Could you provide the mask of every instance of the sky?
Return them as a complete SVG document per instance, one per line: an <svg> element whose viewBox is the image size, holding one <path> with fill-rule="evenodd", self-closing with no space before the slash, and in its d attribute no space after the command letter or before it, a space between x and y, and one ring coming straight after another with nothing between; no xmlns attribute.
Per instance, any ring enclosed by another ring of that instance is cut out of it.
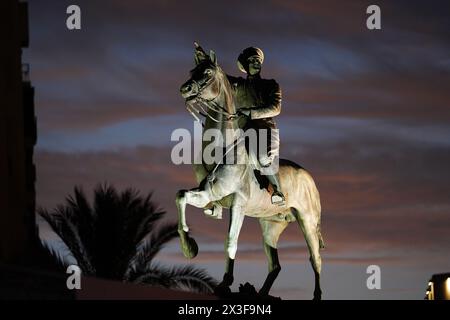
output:
<svg viewBox="0 0 450 320"><path fill-rule="evenodd" d="M283 90L282 111L276 119L281 135L281 156L299 163L311 173L319 189L322 205L322 233L327 247L323 252L322 287L324 299L423 299L428 281L434 273L450 272L450 41L450 5L448 1L266 1L103 1L29 0L30 30L30 47L24 50L24 60L31 65L30 78L36 89L35 103L38 128L38 141L34 158L37 169L37 205L50 209L60 203L80 184L88 195L97 183L110 182L120 189L133 186L144 194L153 192L153 199L166 211L169 221L178 219L174 200L177 190L197 186L190 165L173 165L169 154L176 143L170 140L171 131L178 128L193 129L193 119L186 111L179 90L193 67L193 40L216 52L219 63L228 74L242 76L236 66L237 55L247 46L259 46L265 53L262 77L275 79ZM162 264L191 264L204 268L217 279L221 279L224 266L223 242L226 235L227 219L216 221L205 217L200 209L189 207L187 211L188 223L199 245L199 255L193 260L184 259L176 240L169 244L158 257ZM291 224L282 235L279 244L281 271L271 293L286 299L312 299L314 278L303 236L297 224ZM235 291L239 284L248 281L260 288L265 278L267 270L259 225L255 218L247 218L241 231L235 268ZM81 7L81 30L70 31L66 27L66 9L72 3ZM381 7L381 30L368 30L366 9L371 3ZM381 290L369 290L366 285L368 265L379 265L381 272ZM44 224L41 235L50 242L59 242Z"/></svg>

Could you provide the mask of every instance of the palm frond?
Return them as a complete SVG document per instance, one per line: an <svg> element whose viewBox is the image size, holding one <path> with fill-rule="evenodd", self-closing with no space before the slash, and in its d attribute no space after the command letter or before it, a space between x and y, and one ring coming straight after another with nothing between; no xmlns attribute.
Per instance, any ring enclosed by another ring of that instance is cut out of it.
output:
<svg viewBox="0 0 450 320"><path fill-rule="evenodd" d="M133 274L129 281L127 282L131 282L137 284L144 284L166 288L170 288L171 284L170 279L166 276L166 272L160 267L155 265L151 265L143 272L138 274L138 273Z"/></svg>
<svg viewBox="0 0 450 320"><path fill-rule="evenodd" d="M122 258L119 254L122 246L122 221L121 216L123 210L120 205L118 193L114 187L106 183L97 185L94 191L94 209L96 218L94 222L95 235L94 238L94 258L97 271L97 276L105 278L110 278L115 279L122 276L117 268Z"/></svg>
<svg viewBox="0 0 450 320"><path fill-rule="evenodd" d="M63 254L63 252L54 248L44 241L40 240L38 246L43 249L52 257L52 260L55 265L58 269L63 270L65 271L68 265L67 266L67 261Z"/></svg>
<svg viewBox="0 0 450 320"><path fill-rule="evenodd" d="M155 224L165 215L165 211L161 210L151 201L152 193L143 198L139 196L139 193L131 189L127 189L122 195L123 203L126 204L127 212L128 213L125 218L125 227L126 233L133 234L130 238L134 240L134 245L138 245L154 228ZM130 197L127 203L126 201L128 196Z"/></svg>
<svg viewBox="0 0 450 320"><path fill-rule="evenodd" d="M68 196L64 205L57 206L52 212L42 209L38 210L38 214L49 224L52 229L62 240L77 262L84 274L136 283L144 283L173 289L207 293L211 293L217 282L204 271L191 266L177 267L171 269L155 265L152 261L164 246L170 241L178 236L178 223L160 223L166 213L155 205L152 201L152 193L142 197L137 190L129 188L119 193L113 186L105 183L96 186L94 191L94 201L91 205L80 187L75 187L73 195ZM52 247L46 247L62 264L65 260L62 255L62 251L57 251Z"/></svg>
<svg viewBox="0 0 450 320"><path fill-rule="evenodd" d="M58 206L52 214L44 209L38 210L38 214L49 224L51 228L62 240L69 249L77 261L80 268L85 275L95 275L95 269L92 264L81 240L77 232L76 226L67 218L69 208Z"/></svg>
<svg viewBox="0 0 450 320"><path fill-rule="evenodd" d="M130 267L132 267L136 270L140 270L141 271L145 270L159 252L168 242L179 236L177 231L178 227L178 223L167 223L161 226L155 231L151 233L149 239L147 239L141 244L135 257L131 260ZM125 273L127 274L131 271L130 269Z"/></svg>
<svg viewBox="0 0 450 320"><path fill-rule="evenodd" d="M155 278L159 277L161 281L167 288L199 293L204 293L208 294L213 293L214 289L217 285L217 281L208 275L205 270L196 268L192 266L184 266L169 268L171 269L160 266L156 266L152 265L147 271L147 272L136 278L133 282L137 283L154 284Z"/></svg>
<svg viewBox="0 0 450 320"><path fill-rule="evenodd" d="M126 276L127 272L133 264L133 260L140 250L139 249L140 243L146 238L150 237L151 232L155 229L155 223L161 219L165 213L164 211L158 209L151 201L151 193L144 198L140 194L136 189L128 188L120 194L119 205L122 213L121 218L121 223L122 229L120 235L120 241L121 245L119 254L120 260L118 263L119 273Z"/></svg>
<svg viewBox="0 0 450 320"><path fill-rule="evenodd" d="M75 186L74 189L74 195L69 195L66 199L66 208L71 209L67 211L71 214L66 217L76 226L76 227L80 237L83 241L84 247L87 252L91 253L93 249L94 231L94 222L95 220L94 213L81 187Z"/></svg>

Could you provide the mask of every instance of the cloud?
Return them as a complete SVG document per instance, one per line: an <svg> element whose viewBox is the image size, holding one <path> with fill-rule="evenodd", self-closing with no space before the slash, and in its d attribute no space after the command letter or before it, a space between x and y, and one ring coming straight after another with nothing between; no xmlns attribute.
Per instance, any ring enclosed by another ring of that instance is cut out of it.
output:
<svg viewBox="0 0 450 320"><path fill-rule="evenodd" d="M338 148L330 149L326 145L308 148L297 154L287 153L289 158L301 163L313 174L320 192L323 210L323 234L330 248L370 247L374 248L405 247L425 248L436 245L440 249L448 248L448 244L440 240L448 233L450 204L446 192L450 180L445 169L449 159L448 149L417 149L394 144L384 149L372 150L366 145L366 152L352 152L350 148L359 148L341 143ZM108 181L121 188L132 186L146 192L155 190L155 198L169 213L168 218L177 219L174 198L177 190L197 186L190 166L176 166L170 163L170 149L141 146L113 151L69 153L38 151L36 157L38 172L38 203L45 206L53 206L61 201L72 189L74 185L80 184L89 190L99 182ZM188 207L188 221L194 233L213 242L222 242L227 231L227 220L217 221L207 219L199 209ZM241 242L261 242L261 231L255 219L247 219L244 225L246 231L241 234ZM299 228L291 225L282 237L288 241L303 242ZM424 162L430 166L426 172L422 170Z"/></svg>
<svg viewBox="0 0 450 320"><path fill-rule="evenodd" d="M220 65L230 74L237 75L236 57L241 50L250 45L260 46L267 55L262 76L277 79L283 90L283 112L277 119L282 131L282 155L303 165L312 173L321 194L323 209L322 227L327 247L323 254L334 278L329 280L331 295L341 297L356 274L364 281L366 263L374 263L398 268L389 274L390 291L383 296L403 297L404 290L411 290L410 280L418 289L436 269L448 270L450 204L448 200L450 155L448 140L450 115L448 83L450 79L448 11L449 1L434 1L433 6L422 1L378 1L382 11L382 31L370 33L365 26L367 1L342 2L328 1L191 1L187 2L111 0L107 2L78 0L82 13L82 30L73 33L65 28L65 10L71 1L30 0L31 44L24 52L25 60L31 63L31 80L36 89L36 108L39 136L36 154L38 204L50 208L63 201L76 185L82 185L88 194L97 183L109 181L120 189L132 186L146 193L154 190L154 198L168 213L168 219L177 220L174 198L177 190L196 186L191 167L171 165L169 138L170 128L185 127L189 119L178 91L193 65L192 42L197 39L205 48L217 51ZM189 208L188 221L201 246L203 264L217 264L223 255L221 247L228 227L227 219L216 221L206 218L200 209ZM305 243L297 225L291 224L282 236L280 254L290 272L279 289L306 296L310 288L292 291L293 260L307 263ZM246 219L239 239L247 277L266 258L260 249L261 231L256 219ZM364 297L373 298L364 288L351 287ZM175 259L180 253L168 250L167 259Z"/></svg>
<svg viewBox="0 0 450 320"><path fill-rule="evenodd" d="M30 8L32 46L25 51L25 59L31 62L33 83L36 87L36 101L40 130L45 131L60 128L75 130L93 129L151 115L174 114L184 107L178 91L192 65L192 40L200 40L208 48L213 48L218 52L220 64L231 74L237 74L235 60L239 51L250 44L260 45L266 52L265 76L277 79L284 91L284 113L307 115L335 115L349 117L383 117L449 120L448 91L445 86L449 79L448 56L449 45L444 36L447 31L442 14L445 10L432 10L418 2L398 3L384 2L379 5L396 18L382 16L387 29L373 37L364 27L366 2L336 4L331 1L310 2L284 1L230 4L223 2L215 4L199 1L185 3L136 1L132 2L110 1L106 10L101 2L81 1L83 28L78 32L69 32L64 25L65 11L68 1L31 1ZM428 19L426 24L410 15L412 10L418 10ZM440 1L439 6L444 8L449 5ZM237 4L240 11L232 10Z"/></svg>
<svg viewBox="0 0 450 320"><path fill-rule="evenodd" d="M350 118L383 118L391 120L406 120L412 122L437 122L449 124L450 116L448 105L450 94L444 85L450 81L450 73L443 71L430 71L419 69L414 72L395 73L391 72L381 73L376 71L358 76L346 76L335 80L315 78L306 79L298 84L296 89L294 84L287 85L284 93L285 101L282 113L297 114L304 116L337 116Z"/></svg>

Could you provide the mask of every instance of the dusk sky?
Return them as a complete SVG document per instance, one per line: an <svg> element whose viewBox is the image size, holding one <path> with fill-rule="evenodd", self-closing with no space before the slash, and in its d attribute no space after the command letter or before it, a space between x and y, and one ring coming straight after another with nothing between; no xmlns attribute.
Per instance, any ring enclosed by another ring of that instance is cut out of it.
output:
<svg viewBox="0 0 450 320"><path fill-rule="evenodd" d="M179 190L197 186L190 165L172 165L170 133L177 128L193 129L193 120L186 110L179 89L193 67L193 41L197 40L206 49L216 50L219 64L229 75L241 75L236 65L237 55L247 46L259 46L265 53L262 77L276 79L283 92L282 113L276 118L281 134L281 156L299 163L311 173L321 194L322 208L322 233L327 247L323 252L322 287L324 299L423 299L428 281L432 274L450 271L450 1L444 1L161 1L95 1L29 0L30 28L30 48L24 50L24 61L31 64L30 78L36 89L35 103L38 126L38 142L35 154L38 205L51 209L58 204L80 184L89 196L97 183L110 182L119 188L135 187L144 194L153 191L155 201L167 212L168 219L176 220L175 193ZM203 268L220 280L223 274L224 258L223 244L229 219L217 221L205 217L200 209L187 207L187 220L199 245L199 255L192 261L184 259L176 240L159 255L159 262L169 265L191 263ZM279 244L281 271L271 293L286 299L311 299L313 294L314 278L303 236L297 224L292 223L282 235ZM235 286L247 281L261 287L267 270L260 228L256 219L246 218L241 233L235 267ZM71 31L66 28L66 7L71 4L80 5L82 30ZM380 5L382 30L371 31L366 28L366 7L371 4ZM373 263L381 268L381 290L368 290L366 268ZM51 241L56 238L44 228L42 234Z"/></svg>

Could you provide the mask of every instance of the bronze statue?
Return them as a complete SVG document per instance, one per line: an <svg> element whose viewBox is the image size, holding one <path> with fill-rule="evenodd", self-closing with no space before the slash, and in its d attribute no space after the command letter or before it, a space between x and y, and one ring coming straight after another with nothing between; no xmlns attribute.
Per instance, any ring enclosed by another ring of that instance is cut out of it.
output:
<svg viewBox="0 0 450 320"><path fill-rule="evenodd" d="M278 84L275 80L270 80L262 79L260 75L261 69L264 59L264 55L261 49L254 47L248 47L239 56L237 61L238 67L242 72L247 73L247 79L240 78L228 77L232 85L235 89L235 103L239 108L238 113L248 116L250 119L247 124L247 128L264 129L268 131L268 149L258 153L258 160L262 167L269 167L277 156L279 156L279 136L274 117L280 114L281 108L281 90ZM279 180L276 173L266 175L274 189L271 198L272 204L283 205L285 201L285 198L281 191Z"/></svg>
<svg viewBox="0 0 450 320"><path fill-rule="evenodd" d="M261 78L261 68L264 61L264 53L260 48L254 47L248 47L240 53L237 60L237 64L240 71L247 74L247 78L227 76L233 88L236 107L238 108L238 114L243 115L249 118L243 127L243 130L254 129L258 132L264 132L259 129L265 129L267 133L266 137L258 137L267 139L266 145L269 147L264 150L258 149L258 160L260 165L264 168L270 167L275 159L278 160L279 154L279 133L273 118L281 113L281 100L282 96L280 87L274 79L268 80ZM265 175L273 189L271 200L273 204L284 205L285 198L281 190L279 180L276 172L270 172ZM213 218L220 219L222 216L222 209L218 203L208 205L205 210L205 214ZM199 45L196 50L198 55L203 50Z"/></svg>
<svg viewBox="0 0 450 320"><path fill-rule="evenodd" d="M319 249L324 247L320 229L321 211L320 196L312 177L305 169L291 161L280 159L279 173L280 185L284 192L285 201L282 206L272 203L271 195L265 189L261 189L254 172L258 167L242 141L242 137L235 135L233 142L225 146L236 151L238 162L234 164L221 163L193 165L199 187L189 190L179 190L176 196L176 202L178 210L179 225L178 229L183 253L187 258L194 258L198 252L197 242L189 235L189 228L186 221L186 205L190 204L199 208L205 208L212 203L218 203L221 207L230 208L230 225L225 245L227 256L224 277L216 292L227 292L234 279L233 275L234 263L240 230L245 216L258 218L261 226L264 242L264 248L269 264L269 273L259 293L266 296L281 269L278 259L277 246L279 237L290 222L297 222L304 234L310 253L310 259L315 275L314 299L321 299L320 279L321 259ZM235 91L227 76L218 65L216 55L212 50L208 56L196 43L195 67L191 72L190 79L181 86L180 90L189 111L195 110L194 103L199 102L206 107L204 111L205 121L203 134L208 128L215 128L224 132L229 129L237 129L242 118L238 116L234 95ZM251 116L254 108L248 108Z"/></svg>

